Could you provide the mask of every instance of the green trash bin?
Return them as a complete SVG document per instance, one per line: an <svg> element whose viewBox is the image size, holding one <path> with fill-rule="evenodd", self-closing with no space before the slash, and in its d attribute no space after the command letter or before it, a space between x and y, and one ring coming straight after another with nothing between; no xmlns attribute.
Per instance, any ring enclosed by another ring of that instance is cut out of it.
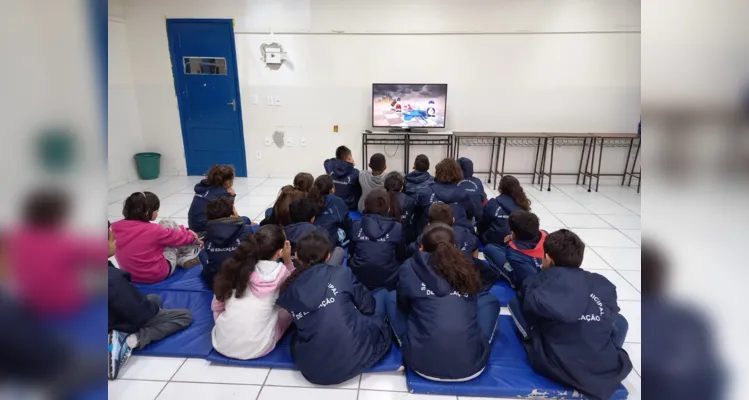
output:
<svg viewBox="0 0 749 400"><path fill-rule="evenodd" d="M138 153L134 156L139 177L143 180L152 180L158 178L160 173L160 163L161 153L145 152L143 153Z"/></svg>

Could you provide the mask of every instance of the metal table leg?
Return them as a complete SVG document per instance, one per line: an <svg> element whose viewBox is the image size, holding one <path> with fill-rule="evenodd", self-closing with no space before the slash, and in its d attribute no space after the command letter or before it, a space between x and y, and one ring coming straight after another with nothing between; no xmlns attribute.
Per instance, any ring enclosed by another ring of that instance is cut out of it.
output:
<svg viewBox="0 0 749 400"><path fill-rule="evenodd" d="M494 161L494 167L493 171L494 175L494 190L497 190L498 182L497 176L498 172L499 162L500 154L499 156L501 145L502 147L502 139L500 136L498 139L498 144L496 157Z"/></svg>
<svg viewBox="0 0 749 400"><path fill-rule="evenodd" d="M625 165L624 170L622 175L622 179L621 186L623 186L625 182L626 177L629 164L629 161L634 141L634 138L630 140L629 148L627 156L625 160Z"/></svg>
<svg viewBox="0 0 749 400"><path fill-rule="evenodd" d="M597 140L597 138L593 138L591 144L592 155L591 160L590 169L591 171L589 175L589 185L588 192L591 192L592 186L593 171L594 167L595 159L595 147ZM586 172L587 170L587 162L586 164Z"/></svg>
<svg viewBox="0 0 749 400"><path fill-rule="evenodd" d="M551 184L552 182L553 169L554 151L555 143L555 139L553 136L551 139L551 153L550 162L549 166L550 168L548 176L549 180L548 184L547 191L550 191Z"/></svg>
<svg viewBox="0 0 749 400"><path fill-rule="evenodd" d="M580 174L582 167L583 159L585 154L585 150L587 145L587 138L584 138L583 144L582 147L580 160L576 182L576 185L580 184L579 183L580 178ZM587 165L586 168L587 170Z"/></svg>
<svg viewBox="0 0 749 400"><path fill-rule="evenodd" d="M363 139L362 146L362 154L363 160L361 161L363 166L363 170L366 170L367 164L367 156L368 140L368 136L365 132Z"/></svg>
<svg viewBox="0 0 749 400"><path fill-rule="evenodd" d="M602 136L600 143L599 155L598 168L596 179L597 179L596 186L596 192L598 192L599 188L601 170L602 162L602 156L604 145L605 140Z"/></svg>
<svg viewBox="0 0 749 400"><path fill-rule="evenodd" d="M631 182L638 157L640 151L641 145L641 139L636 149L634 160L632 166L628 183L628 186L631 186ZM638 185L638 194L639 192L639 183ZM640 174L640 178L641 180L641 176Z"/></svg>
<svg viewBox="0 0 749 400"><path fill-rule="evenodd" d="M404 133L404 171L408 171L409 169L408 163L410 156L410 134L406 133Z"/></svg>
<svg viewBox="0 0 749 400"><path fill-rule="evenodd" d="M508 138L505 138L505 142L503 150L502 160L501 169L500 178L504 176L504 170L506 155L506 151L508 143Z"/></svg>
<svg viewBox="0 0 749 400"><path fill-rule="evenodd" d="M540 185L539 190L541 191L543 190L543 186L545 169L546 158L548 143L548 138L544 138L543 141L543 147L541 159L541 163L539 169L539 183Z"/></svg>
<svg viewBox="0 0 749 400"><path fill-rule="evenodd" d="M489 171L491 171L492 163L493 163L494 155L494 147L496 142L496 138L492 138L491 152L490 159L490 164ZM491 172L489 173L488 182L486 183L491 183Z"/></svg>
<svg viewBox="0 0 749 400"><path fill-rule="evenodd" d="M533 170L532 185L535 185L535 180L538 163L539 159L539 155L541 147L541 139L543 139L539 137L537 143L537 150L535 158ZM504 157L503 159L503 165L504 163ZM505 149L506 151L506 146Z"/></svg>

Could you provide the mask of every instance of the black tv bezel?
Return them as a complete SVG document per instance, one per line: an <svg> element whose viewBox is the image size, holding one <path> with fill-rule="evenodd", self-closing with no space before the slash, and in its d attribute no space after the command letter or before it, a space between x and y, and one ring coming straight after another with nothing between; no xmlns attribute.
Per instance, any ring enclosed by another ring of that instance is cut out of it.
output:
<svg viewBox="0 0 749 400"><path fill-rule="evenodd" d="M373 128L404 128L401 126L393 126L389 125L379 126L374 125L374 100L373 91L375 85L445 85L445 109L444 111L445 115L442 126L434 126L408 127L411 128L436 129L446 129L447 111L447 105L448 83L386 83L380 82L378 83L372 83L371 100L371 124Z"/></svg>

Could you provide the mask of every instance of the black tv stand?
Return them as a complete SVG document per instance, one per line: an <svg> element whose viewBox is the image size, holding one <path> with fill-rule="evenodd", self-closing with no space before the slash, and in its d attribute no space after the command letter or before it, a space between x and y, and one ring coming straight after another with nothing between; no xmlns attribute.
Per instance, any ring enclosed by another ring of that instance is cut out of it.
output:
<svg viewBox="0 0 749 400"><path fill-rule="evenodd" d="M408 127L410 128L391 128L387 131L390 133L397 133L401 132L414 133L428 133L428 130L424 128L414 128Z"/></svg>

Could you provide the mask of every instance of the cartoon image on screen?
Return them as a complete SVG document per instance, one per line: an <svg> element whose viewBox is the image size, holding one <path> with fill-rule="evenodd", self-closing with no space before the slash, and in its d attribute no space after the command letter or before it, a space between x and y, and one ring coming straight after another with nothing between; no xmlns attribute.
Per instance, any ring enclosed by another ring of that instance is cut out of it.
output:
<svg viewBox="0 0 749 400"><path fill-rule="evenodd" d="M373 127L413 128L445 128L445 120L447 84L373 84Z"/></svg>

